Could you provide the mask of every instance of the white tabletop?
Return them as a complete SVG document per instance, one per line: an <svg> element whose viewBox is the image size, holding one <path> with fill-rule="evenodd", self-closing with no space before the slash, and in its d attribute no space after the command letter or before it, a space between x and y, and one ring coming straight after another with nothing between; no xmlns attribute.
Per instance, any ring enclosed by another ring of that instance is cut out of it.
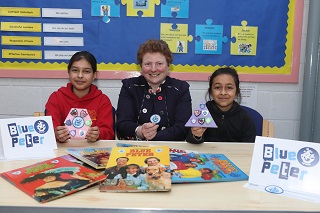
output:
<svg viewBox="0 0 320 213"><path fill-rule="evenodd" d="M97 212L123 212L127 211L131 212L168 211L176 212L181 211L187 211L194 212L199 211L230 212L241 211L245 212L250 211L288 211L292 212L315 211L320 211L320 204L309 202L274 194L266 193L242 187L248 181L230 182L202 183L178 184L173 184L171 192L124 193L115 193L99 192L98 186L86 189L65 197L43 204L41 204L14 186L4 179L0 177L0 213L27 212L34 212L37 210L48 213L57 211L70 212L92 211ZM147 142L125 141L99 141L95 143L89 143L85 141L71 141L64 144L59 144L58 149L54 152L58 156L66 154L65 149L69 147L113 147L117 142L124 143L138 143L163 145L167 145L172 148L195 150L201 153L219 153L224 154L238 166L242 170L249 175L252 154L254 143L206 143L198 145L181 142ZM33 159L25 160L0 162L0 172L6 171L29 165L47 159Z"/></svg>

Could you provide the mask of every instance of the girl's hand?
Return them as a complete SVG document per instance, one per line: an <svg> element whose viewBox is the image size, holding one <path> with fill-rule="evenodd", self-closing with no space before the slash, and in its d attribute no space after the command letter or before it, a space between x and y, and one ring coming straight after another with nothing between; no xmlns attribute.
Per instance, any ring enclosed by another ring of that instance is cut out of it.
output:
<svg viewBox="0 0 320 213"><path fill-rule="evenodd" d="M71 138L69 132L68 128L65 126L57 126L56 130L55 128L55 133L56 139L57 141L63 143L67 142L67 140Z"/></svg>
<svg viewBox="0 0 320 213"><path fill-rule="evenodd" d="M194 136L198 137L202 137L203 134L207 128L205 127L191 127L191 131Z"/></svg>
<svg viewBox="0 0 320 213"><path fill-rule="evenodd" d="M93 127L90 127L87 132L86 137L86 139L90 142L94 142L98 140L100 132L99 131L99 127L97 126Z"/></svg>

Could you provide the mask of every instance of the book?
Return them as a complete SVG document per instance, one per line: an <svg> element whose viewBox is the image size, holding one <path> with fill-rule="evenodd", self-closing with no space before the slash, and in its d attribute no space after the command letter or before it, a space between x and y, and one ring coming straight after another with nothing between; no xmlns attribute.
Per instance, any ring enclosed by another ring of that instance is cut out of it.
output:
<svg viewBox="0 0 320 213"><path fill-rule="evenodd" d="M48 202L74 193L89 187L106 179L105 175L67 160L62 157L57 157L52 159L44 161L24 167L1 173L1 176L15 186L39 202L42 203Z"/></svg>
<svg viewBox="0 0 320 213"><path fill-rule="evenodd" d="M138 192L161 191L171 191L171 185L170 163L169 152L169 147L165 146L152 146L150 147L118 147L112 148L112 150L105 173L107 179L100 184L99 189L102 192Z"/></svg>
<svg viewBox="0 0 320 213"><path fill-rule="evenodd" d="M62 155L61 157L67 160L75 163L88 168L93 170L99 173L104 174L105 168L101 169L96 169L84 162L76 158L69 154L64 154L66 155Z"/></svg>
<svg viewBox="0 0 320 213"><path fill-rule="evenodd" d="M238 181L247 180L248 176L240 169L229 159L223 154L203 153L195 153L192 152L188 153L170 153L170 168L172 176L172 183L179 183L202 182L217 182Z"/></svg>
<svg viewBox="0 0 320 213"><path fill-rule="evenodd" d="M236 181L247 180L248 176L240 169L229 159L223 154L204 154L197 151L174 148L169 148L170 156L170 168L172 183L202 182L213 182L232 181ZM136 147L141 146L135 144L117 143L116 145L119 147Z"/></svg>
<svg viewBox="0 0 320 213"><path fill-rule="evenodd" d="M190 153L190 152L194 153L198 153L198 151L189 150L174 148L170 148L169 146L169 152L172 153ZM123 143L116 143L116 146L119 147L142 147L140 146L145 147L149 147L146 145L142 146L142 145L131 144Z"/></svg>
<svg viewBox="0 0 320 213"><path fill-rule="evenodd" d="M116 146L119 147L149 147L149 145L142 145L138 144L140 145L134 144L120 143L116 143Z"/></svg>
<svg viewBox="0 0 320 213"><path fill-rule="evenodd" d="M105 169L110 156L111 150L113 148L107 147L105 148L67 148L66 151L67 153L84 162L96 169Z"/></svg>

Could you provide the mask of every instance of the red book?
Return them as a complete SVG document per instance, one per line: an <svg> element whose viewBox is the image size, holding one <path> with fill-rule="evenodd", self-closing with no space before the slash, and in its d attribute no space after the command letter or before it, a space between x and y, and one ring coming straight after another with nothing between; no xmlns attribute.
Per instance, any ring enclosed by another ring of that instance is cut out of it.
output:
<svg viewBox="0 0 320 213"><path fill-rule="evenodd" d="M39 202L44 203L61 197L66 196L88 187L106 179L105 175L91 169L67 160L62 157L57 157L52 159L24 167L5 172L1 174L2 177Z"/></svg>

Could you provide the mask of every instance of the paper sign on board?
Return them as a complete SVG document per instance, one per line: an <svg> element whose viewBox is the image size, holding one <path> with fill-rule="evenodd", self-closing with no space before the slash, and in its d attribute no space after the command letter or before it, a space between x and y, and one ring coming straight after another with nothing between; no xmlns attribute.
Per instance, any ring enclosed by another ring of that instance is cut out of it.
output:
<svg viewBox="0 0 320 213"><path fill-rule="evenodd" d="M57 148L53 127L52 120L51 116L41 116L37 117L16 118L6 119L0 119L1 132L0 143L0 159L2 158L10 160L13 159L43 158L48 157L54 157L53 150ZM1 151L3 152L1 157Z"/></svg>
<svg viewBox="0 0 320 213"><path fill-rule="evenodd" d="M245 187L259 190L275 194L283 195L287 196L315 202L320 202L320 183L319 185L320 169L319 157L320 149L320 144L307 142L256 136L256 138L250 172L249 180Z"/></svg>

